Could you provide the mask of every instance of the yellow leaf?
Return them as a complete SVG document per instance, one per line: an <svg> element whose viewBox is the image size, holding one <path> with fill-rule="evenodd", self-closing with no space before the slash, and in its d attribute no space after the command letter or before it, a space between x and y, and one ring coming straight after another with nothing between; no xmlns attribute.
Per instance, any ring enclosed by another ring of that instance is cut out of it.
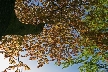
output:
<svg viewBox="0 0 108 72"><path fill-rule="evenodd" d="M15 66L9 66L8 69L10 69L14 70L15 68Z"/></svg>
<svg viewBox="0 0 108 72"><path fill-rule="evenodd" d="M6 69L2 72L7 72Z"/></svg>
<svg viewBox="0 0 108 72"><path fill-rule="evenodd" d="M25 64L24 66L25 70L30 70L30 68Z"/></svg>
<svg viewBox="0 0 108 72"><path fill-rule="evenodd" d="M15 60L14 60L10 58L9 59L9 63L12 64L16 64Z"/></svg>
<svg viewBox="0 0 108 72"><path fill-rule="evenodd" d="M88 38L86 38L86 43L88 40Z"/></svg>
<svg viewBox="0 0 108 72"><path fill-rule="evenodd" d="M20 72L18 69L14 72Z"/></svg>

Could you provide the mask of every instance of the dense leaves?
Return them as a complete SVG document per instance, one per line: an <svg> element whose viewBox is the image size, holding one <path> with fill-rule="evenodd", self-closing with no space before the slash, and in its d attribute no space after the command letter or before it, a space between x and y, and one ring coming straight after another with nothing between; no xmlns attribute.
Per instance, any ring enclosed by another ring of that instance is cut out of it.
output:
<svg viewBox="0 0 108 72"><path fill-rule="evenodd" d="M72 19L76 18L74 19L81 19L77 16L81 16L84 14L80 11L82 10L80 8L82 7L78 7L78 5L74 3L80 3L75 1L72 2L71 0L65 0L67 1L63 0L57 1L50 1L48 0L40 2L35 1L40 4L42 5L35 5L35 3L27 1L20 1L16 0L15 5L15 12L17 16L22 23L31 24L38 25L36 24L43 23L52 23L54 24L59 22L63 22L70 23L70 21L75 21Z"/></svg>
<svg viewBox="0 0 108 72"><path fill-rule="evenodd" d="M9 60L10 64L14 64L14 66L9 66L8 68L14 69L16 66L17 68L16 72L20 71L19 70L18 67L24 66L26 71L31 69L25 64L22 63L24 62L19 61L19 57L29 57L29 60L37 60L38 64L38 68L43 66L46 62L47 65L50 61L56 61L57 66L63 65L63 68L69 67L71 65L81 63L83 64L79 68L81 72L87 71L85 72L96 72L101 71L102 66L101 65L100 67L101 63L106 63L107 66L108 64L108 56L107 58L108 52L107 54L108 46L108 34L107 30L108 24L107 19L108 21L108 11L107 13L108 7L108 1L106 0L89 0L91 1L81 0L82 1L77 0L71 1L73 0L53 0L55 1L47 0L20 0L16 0L15 5L15 11L16 15L20 22L27 24L31 24L36 25L40 23L46 23L41 33L37 35L33 35L31 34L22 36L18 35L7 35L2 37L1 43L0 47L4 49L5 51L5 58L9 57ZM20 52L26 52L24 51L28 52L24 55L21 55ZM19 62L17 63L16 64L16 60ZM34 1L35 2L37 3L35 5ZM18 59L15 59L16 56L17 58ZM105 72L105 67L104 70Z"/></svg>
<svg viewBox="0 0 108 72"><path fill-rule="evenodd" d="M108 37L107 27L108 27L107 25L108 24L107 19L108 19L107 17L108 13L107 13L108 6L107 6L108 5L108 2L105 0L104 2L103 0L98 0L98 4L95 5L92 5L88 7L88 6L85 6L85 10L87 10L88 11L88 14L86 14L84 19L82 19L83 22L86 22L85 26L88 27L88 31L87 32L83 33L80 30L82 36L86 38L84 40L86 40L88 37L90 40L89 41L91 41L93 43L94 41L95 45L89 45L90 43L88 44L88 42L85 42L85 44L83 43L84 46L84 49L81 54L77 59L76 61L80 59L80 60L82 60L82 58L85 58L82 62L79 63L82 63L83 65L79 68L81 72L86 71L87 72L89 71L89 72L99 72L99 71L105 72L106 70L108 70L107 67L108 66L107 59L108 57L106 56L107 55L108 46L107 46L108 45L107 38ZM68 67L69 65L73 65L73 64L68 64L68 63L74 60L72 60L68 62L62 63L65 64L64 66L64 68L67 63L68 65L66 67ZM102 63L106 63L106 65L105 66L103 65L103 66L101 66ZM85 44L90 46L85 46ZM91 50L92 50L92 53L91 53ZM103 68L103 71L102 71L102 68ZM89 62L88 60L90 60ZM100 62L101 60L102 62ZM73 62L75 64L75 62ZM91 65L91 63L93 64ZM90 58L91 57L91 59ZM89 67L91 67L89 68ZM92 41L91 40L92 40ZM81 43L82 43L82 42ZM81 58L81 59L80 58ZM99 63L100 62L100 63Z"/></svg>
<svg viewBox="0 0 108 72"><path fill-rule="evenodd" d="M46 24L43 30L43 32L38 35L24 35L26 36L10 35L5 36L2 38L1 49L2 47L4 51L5 49L5 58L10 57L9 60L10 64L16 64L15 59L14 61L14 57L29 57L30 60L38 60L38 62L39 66L37 67L42 67L43 65L44 64L50 62L48 61L52 61L56 60L57 64L60 65L61 65L61 61L65 60L63 61L70 59L68 58L72 58L72 55L70 54L74 54L76 56L78 54L79 50L77 46L78 38L74 38L76 37L74 33L73 34L71 33L74 29L67 24L57 23L59 24L54 25ZM20 54L21 51L27 51L27 54L23 55ZM48 59L49 56L52 59Z"/></svg>
<svg viewBox="0 0 108 72"><path fill-rule="evenodd" d="M78 42L77 38L74 37L76 37L75 34L70 33L75 29L73 29L67 24L57 23L59 24L54 25L46 24L43 30L43 32L38 35L30 35L32 34L23 36L13 35L8 35L3 37L2 40L1 49L2 47L5 51L5 58L10 57L9 60L10 64L16 64L14 57L29 57L30 60L37 60L39 65L38 67L42 67L46 62L48 64L49 61L53 61L56 60L57 64L57 65L61 65L61 61L65 61L69 59L70 58L72 58L72 55L70 54L74 54L76 56L78 54L79 50L77 46L78 45L77 42ZM20 54L21 51L27 51L27 54L23 55ZM20 67L20 61L18 66L17 64L17 67ZM52 59L48 59L49 56ZM22 65L23 67L23 64Z"/></svg>
<svg viewBox="0 0 108 72"><path fill-rule="evenodd" d="M82 21L87 23L86 24L86 25L89 29L88 33L87 31L86 34L86 35L92 39L93 39L97 42L98 46L100 44L104 45L103 44L107 45L108 43L107 39L108 37L108 33L107 29L108 27L108 23L107 18L108 20L107 14L108 16L108 1L104 0L106 1L101 0L97 0L99 1L98 4L89 6L87 9L85 6L85 9L88 13Z"/></svg>

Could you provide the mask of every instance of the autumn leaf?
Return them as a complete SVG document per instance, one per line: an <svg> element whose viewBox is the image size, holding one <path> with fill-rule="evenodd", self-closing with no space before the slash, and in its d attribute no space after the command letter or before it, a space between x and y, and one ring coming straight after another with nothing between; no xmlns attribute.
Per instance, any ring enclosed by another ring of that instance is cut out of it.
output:
<svg viewBox="0 0 108 72"><path fill-rule="evenodd" d="M6 68L3 72L7 72Z"/></svg>
<svg viewBox="0 0 108 72"><path fill-rule="evenodd" d="M10 69L9 70L11 69L14 70L15 68L15 66L10 66L6 69Z"/></svg>
<svg viewBox="0 0 108 72"><path fill-rule="evenodd" d="M105 61L108 60L104 58L104 52L108 50L107 42L108 36L107 29L106 29L108 26L107 22L108 18L107 4L107 0L105 1L100 0L95 2L95 0L94 1L87 1L90 4L85 5L87 3L84 1L84 6L82 2L81 8L80 6L79 6L82 1L81 2L76 0L75 1L67 0L55 0L57 4L52 3L55 1L45 0L46 1L41 0L40 1L42 1L43 7L39 6L32 5L28 6L28 5L23 3L23 0L16 0L15 5L15 13L20 22L21 22L25 24L31 24L36 25L42 23L47 23L40 34L36 35L30 35L32 34L22 36L16 35L9 35L3 36L2 40L4 41L1 46L3 47L6 52L5 53L5 57L8 57L19 56L18 51L22 51L22 46L18 43L20 42L23 46L28 53L27 54L25 57L30 56L34 56L34 57L30 57L32 61L33 59L34 61L35 57L36 57L38 61L39 61L39 66L37 67L42 67L44 64L50 62L48 61L53 61L58 60L58 65L59 65L63 64L59 61L64 61L64 67L68 67L70 65L74 64L74 62L70 60L71 61L66 62L66 59L70 58L68 57L78 56L78 53L81 53L81 55L79 59L84 57L84 58L88 59L90 55L95 57L92 57L92 61L94 61L93 58L97 59L95 60L99 60L99 56L100 57L103 56L103 59L100 59L101 60ZM96 68L95 64L93 65L95 68L89 68L87 67L91 67L88 61L88 64L83 64L85 65L81 68L86 68L88 72L92 70L90 69L93 69L93 71L96 71ZM95 54L94 48L97 48L101 50L103 52L98 53L97 57ZM9 60L10 64L14 64L16 63L15 60L11 59ZM45 60L45 56L43 55L47 55L46 57L50 56L51 60ZM27 65L24 65L26 71L30 69ZM20 62L19 66L17 63L18 68L19 67L24 64ZM28 3L31 2L29 1L31 0L24 1ZM19 41L17 41L21 39L22 37L22 41L21 42ZM81 46L84 46L83 50L82 48L81 50ZM75 60L77 64L79 60ZM41 44L46 43L44 46ZM86 15L85 13L88 11L88 12ZM84 16L86 18L81 18ZM79 34L77 38L77 36L78 32ZM83 37L82 41L81 38L81 37ZM35 0L35 1L39 1L39 0ZM55 7L56 4L56 9ZM61 10L62 7L62 12ZM23 34L22 30L21 31ZM70 50L68 49L71 48ZM38 60L39 59L40 57L40 60ZM44 1L44 5L43 3ZM71 53L70 51L71 49Z"/></svg>
<svg viewBox="0 0 108 72"><path fill-rule="evenodd" d="M15 60L10 57L9 59L9 63L12 64L16 64Z"/></svg>
<svg viewBox="0 0 108 72"><path fill-rule="evenodd" d="M26 70L30 70L30 69L25 63L24 65L24 69Z"/></svg>
<svg viewBox="0 0 108 72"><path fill-rule="evenodd" d="M36 60L36 57L30 57L29 60Z"/></svg>
<svg viewBox="0 0 108 72"><path fill-rule="evenodd" d="M18 70L18 69L14 71L16 72L21 72Z"/></svg>

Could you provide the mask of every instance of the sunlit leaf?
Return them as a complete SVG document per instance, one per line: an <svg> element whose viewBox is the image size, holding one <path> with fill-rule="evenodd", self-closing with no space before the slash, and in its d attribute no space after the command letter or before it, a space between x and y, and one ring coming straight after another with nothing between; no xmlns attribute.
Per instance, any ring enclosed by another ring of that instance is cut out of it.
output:
<svg viewBox="0 0 108 72"><path fill-rule="evenodd" d="M24 65L24 69L26 70L30 70L30 69L25 63Z"/></svg>

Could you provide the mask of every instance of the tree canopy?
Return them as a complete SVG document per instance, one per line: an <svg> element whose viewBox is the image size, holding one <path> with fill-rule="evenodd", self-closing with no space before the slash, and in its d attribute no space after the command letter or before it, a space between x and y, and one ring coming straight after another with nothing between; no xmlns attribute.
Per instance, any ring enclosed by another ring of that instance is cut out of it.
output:
<svg viewBox="0 0 108 72"><path fill-rule="evenodd" d="M38 68L43 66L45 63L49 64L49 61L56 61L57 66L63 65L63 68L69 67L71 65L75 64L82 63L82 66L80 67L79 68L81 72L85 71L88 72L93 72L93 71L97 72L101 72L101 68L104 68L104 72L107 68L108 62L107 52L108 48L108 29L107 31L108 25L108 1L106 0L78 0L44 0L16 0L15 3L14 8L15 14L18 19L21 22L14 24L14 21L12 17L11 23L12 23L7 29L7 34L4 34L4 36L2 36L1 44L0 45L1 49L5 50L5 58L9 57L9 60L12 65L13 63L13 66L9 66L7 69L24 66L26 71L27 70L31 69L25 64L22 63L24 62L19 61L19 57L29 57L29 60L37 60L39 65L38 64ZM23 56L19 53L21 52L25 52L26 50L27 52L28 53ZM19 63L18 65L15 61L15 58L16 56ZM20 26L14 29L14 25ZM36 33L36 30L39 31L39 29L41 30L41 32ZM23 30L18 30L21 25L22 29ZM40 25L41 29L39 28L35 29ZM15 30L14 32L10 32L11 30ZM101 66L101 63L105 64L103 65L105 66ZM49 60L48 56L49 57L51 58Z"/></svg>

